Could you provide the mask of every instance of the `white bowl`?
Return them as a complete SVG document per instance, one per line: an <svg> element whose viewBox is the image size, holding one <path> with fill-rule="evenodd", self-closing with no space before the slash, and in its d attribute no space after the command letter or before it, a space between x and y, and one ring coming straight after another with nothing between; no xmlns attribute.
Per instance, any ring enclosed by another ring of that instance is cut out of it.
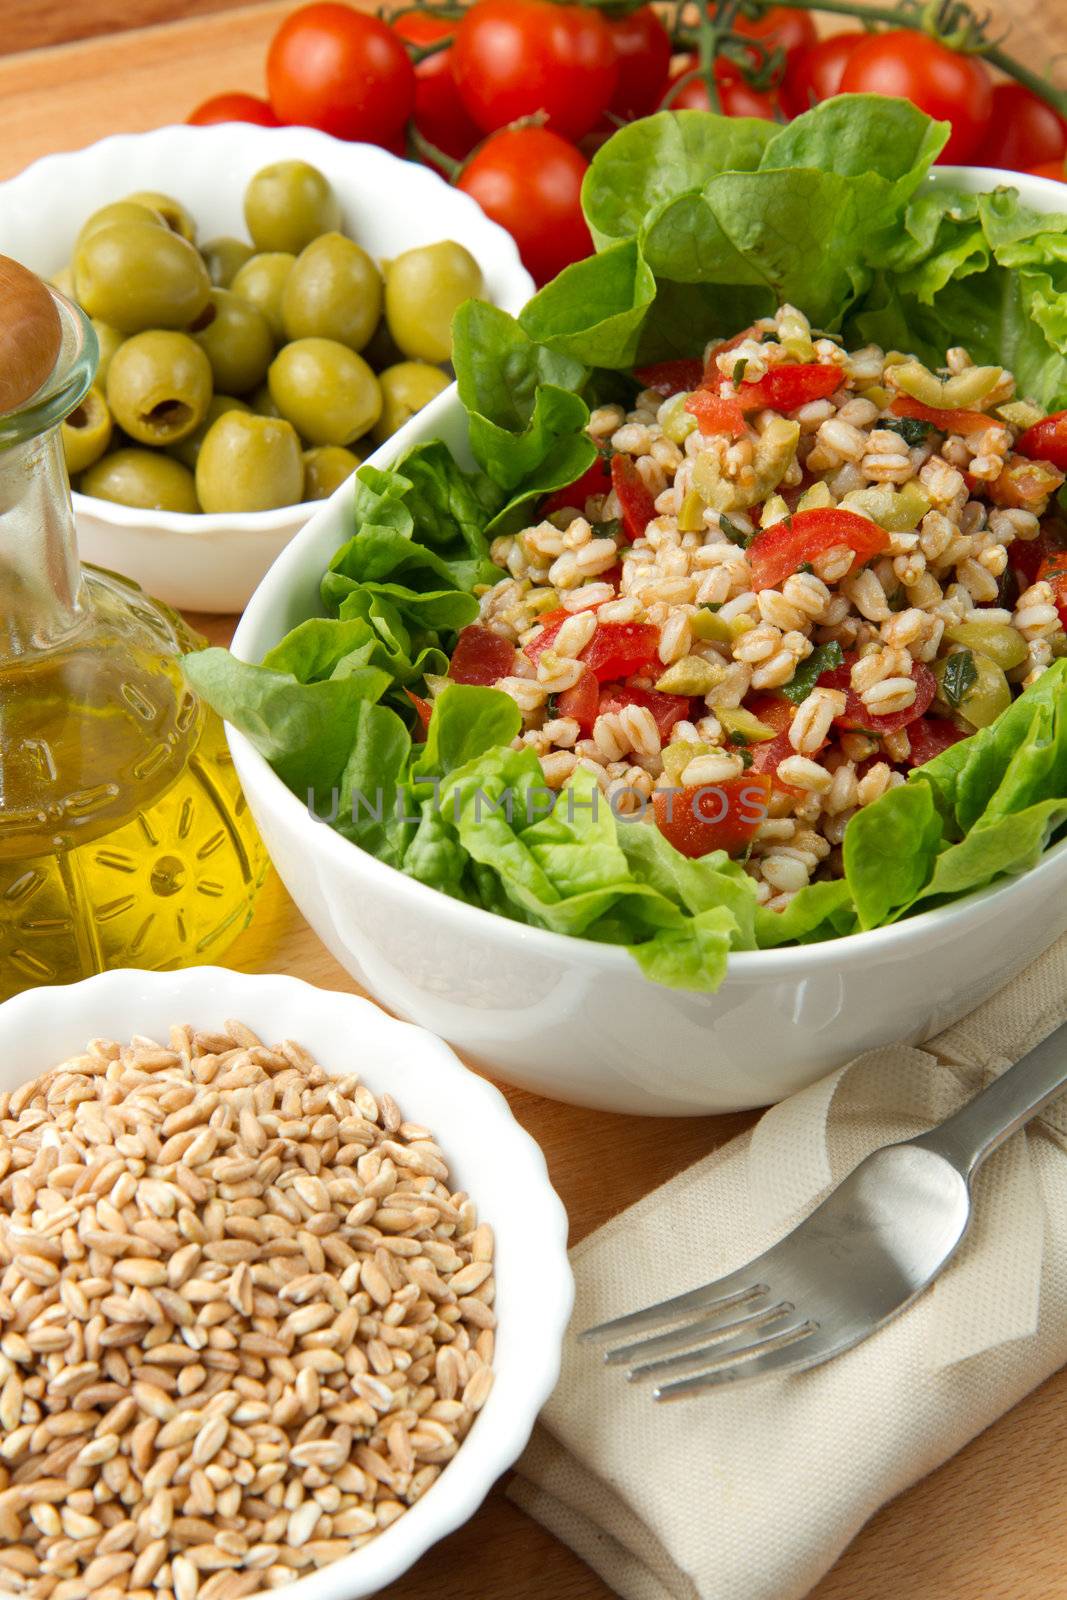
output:
<svg viewBox="0 0 1067 1600"><path fill-rule="evenodd" d="M731 955L727 977L716 995L668 990L646 979L625 951L533 929L451 899L389 868L316 821L243 737L230 728L230 745L246 796L273 861L301 910L340 962L390 1008L437 1031L499 1078L554 1098L623 1112L679 1114L728 1111L777 1101L866 1049L897 1040L920 1042L952 1023L1025 966L1067 928L1067 842L1054 847L1036 869L999 886L886 928L812 946ZM233 644L240 658L256 662L293 624L318 611L318 578L351 524L348 490L323 509L275 565L250 605ZM467 464L465 413L450 393L416 419L418 437L442 436ZM1052 182L989 171L980 187L1015 181L1029 203L1050 211L1066 194ZM392 441L371 459L384 466L397 454ZM949 169L936 181L972 180Z"/></svg>
<svg viewBox="0 0 1067 1600"><path fill-rule="evenodd" d="M330 1073L358 1071L372 1091L391 1093L405 1113L432 1128L444 1150L452 1175L470 1194L496 1233L497 1332L494 1387L487 1402L453 1461L414 1507L364 1548L271 1594L296 1600L352 1600L375 1593L399 1577L433 1544L474 1514L493 1482L522 1452L539 1411L558 1380L561 1345L574 1294L566 1252L567 1220L536 1143L516 1122L499 1091L464 1067L441 1040L386 1015L370 1002L346 993L319 990L290 976L245 974L205 966L166 974L120 969L65 987L30 990L0 1007L0 1086L8 1091L82 1050L93 1036L126 1040L136 1033L165 1039L171 1023L187 1021L212 1031L232 1016L246 1022L268 1042L291 1037L307 1047Z"/></svg>
<svg viewBox="0 0 1067 1600"><path fill-rule="evenodd" d="M510 235L486 217L476 202L424 166L403 160L376 146L344 142L312 129L226 124L209 127L176 126L106 138L80 151L47 156L0 186L0 250L48 278L69 261L79 227L96 208L139 190L163 191L183 202L196 218L201 240L225 234L246 237L241 201L249 179L263 166L282 159L303 159L319 168L331 182L341 204L344 229L376 259L387 259L408 248L450 237L466 246L482 266L488 300L517 313L534 289ZM264 512L201 515L143 511L75 493L73 497L82 558L133 578L151 594L178 608L221 613L241 611L271 563L317 508L311 503Z"/></svg>

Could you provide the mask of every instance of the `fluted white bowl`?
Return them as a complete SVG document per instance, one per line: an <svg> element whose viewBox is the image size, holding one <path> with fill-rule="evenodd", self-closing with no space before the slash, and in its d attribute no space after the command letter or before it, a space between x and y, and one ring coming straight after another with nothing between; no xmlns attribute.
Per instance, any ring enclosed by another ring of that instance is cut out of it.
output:
<svg viewBox="0 0 1067 1600"><path fill-rule="evenodd" d="M249 179L263 166L284 159L302 159L317 167L330 180L342 208L342 228L378 261L419 245L451 238L467 247L483 269L486 298L516 313L534 292L511 236L485 216L478 204L427 167L404 160L376 146L345 142L306 127L267 128L236 123L205 127L175 126L106 138L82 150L44 157L0 186L0 251L48 278L68 262L81 225L95 209L139 190L165 191L187 206L197 221L201 240L225 234L246 237L241 201ZM275 558L317 509L314 503L250 513L193 514L142 510L75 493L73 497L82 558L135 579L150 593L178 608L221 613L241 611Z"/></svg>

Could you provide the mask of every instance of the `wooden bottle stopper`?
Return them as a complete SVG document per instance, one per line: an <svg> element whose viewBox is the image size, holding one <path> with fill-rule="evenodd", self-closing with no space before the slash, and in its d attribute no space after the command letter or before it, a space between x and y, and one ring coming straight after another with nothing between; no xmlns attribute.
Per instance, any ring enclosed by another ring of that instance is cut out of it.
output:
<svg viewBox="0 0 1067 1600"><path fill-rule="evenodd" d="M62 340L62 326L52 295L42 281L26 268L10 258L0 255L0 415L16 410L27 402L43 385L55 367Z"/></svg>

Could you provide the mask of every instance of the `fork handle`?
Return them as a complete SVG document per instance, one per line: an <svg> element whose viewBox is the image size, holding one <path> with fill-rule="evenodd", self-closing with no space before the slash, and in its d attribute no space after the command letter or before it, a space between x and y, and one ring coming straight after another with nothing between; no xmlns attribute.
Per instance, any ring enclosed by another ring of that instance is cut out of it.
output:
<svg viewBox="0 0 1067 1600"><path fill-rule="evenodd" d="M1062 1025L980 1092L968 1104L927 1133L912 1141L946 1158L968 1181L987 1157L1067 1087L1067 1024Z"/></svg>

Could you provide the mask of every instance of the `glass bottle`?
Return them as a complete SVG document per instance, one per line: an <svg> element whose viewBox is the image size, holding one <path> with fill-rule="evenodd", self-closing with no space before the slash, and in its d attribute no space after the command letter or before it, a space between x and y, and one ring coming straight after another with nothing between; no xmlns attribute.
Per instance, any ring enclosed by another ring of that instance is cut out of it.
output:
<svg viewBox="0 0 1067 1600"><path fill-rule="evenodd" d="M80 565L59 425L84 399L95 373L98 344L89 319L57 293L49 291L60 317L61 343L53 371L27 402L0 414L0 1000L31 985L70 982L104 969L126 966L167 969L215 960L247 924L267 862L231 764L221 723L194 693L181 674L180 655L204 644L176 614L121 577ZM0 302L0 324L12 304Z"/></svg>

